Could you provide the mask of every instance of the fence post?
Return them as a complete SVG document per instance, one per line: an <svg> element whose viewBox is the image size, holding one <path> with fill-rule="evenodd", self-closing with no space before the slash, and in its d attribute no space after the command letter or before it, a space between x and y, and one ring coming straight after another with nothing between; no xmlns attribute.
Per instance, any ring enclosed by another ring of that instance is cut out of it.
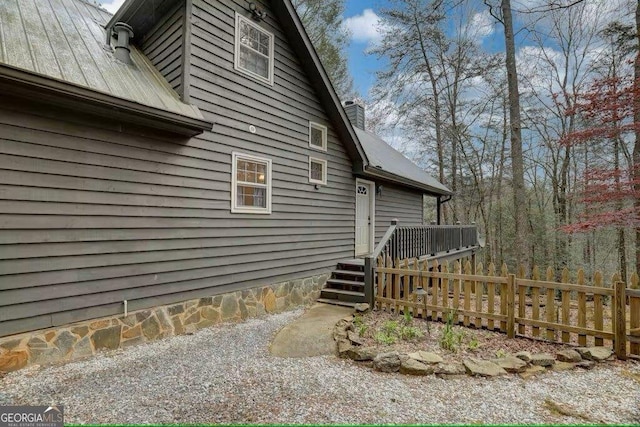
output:
<svg viewBox="0 0 640 427"><path fill-rule="evenodd" d="M617 358L624 361L627 357L626 350L626 295L625 297L626 289L626 283L617 280L614 285L615 286L614 293L614 305L615 309L614 328L614 350Z"/></svg>
<svg viewBox="0 0 640 427"><path fill-rule="evenodd" d="M365 263L364 270L365 275L364 280L364 297L366 304L367 302L372 309L374 307L375 293L374 277L374 272L373 259L370 255L364 258Z"/></svg>
<svg viewBox="0 0 640 427"><path fill-rule="evenodd" d="M515 298L516 282L514 274L509 274L508 278L507 293L507 334L508 338L515 338Z"/></svg>

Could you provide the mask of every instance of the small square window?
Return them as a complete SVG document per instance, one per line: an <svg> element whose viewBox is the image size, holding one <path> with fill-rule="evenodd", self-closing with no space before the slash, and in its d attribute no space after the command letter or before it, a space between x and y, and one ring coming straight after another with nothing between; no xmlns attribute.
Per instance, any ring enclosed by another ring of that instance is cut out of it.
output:
<svg viewBox="0 0 640 427"><path fill-rule="evenodd" d="M314 184L318 184L327 185L327 162L328 161L309 157L309 182Z"/></svg>
<svg viewBox="0 0 640 427"><path fill-rule="evenodd" d="M240 14L236 14L235 53L235 69L240 71L260 81L273 85L274 55L274 36Z"/></svg>
<svg viewBox="0 0 640 427"><path fill-rule="evenodd" d="M231 213L254 213L267 214L271 213L271 160L238 153L232 153L232 188Z"/></svg>
<svg viewBox="0 0 640 427"><path fill-rule="evenodd" d="M309 129L309 143L310 147L322 151L327 151L327 127L323 126L316 123L310 122Z"/></svg>

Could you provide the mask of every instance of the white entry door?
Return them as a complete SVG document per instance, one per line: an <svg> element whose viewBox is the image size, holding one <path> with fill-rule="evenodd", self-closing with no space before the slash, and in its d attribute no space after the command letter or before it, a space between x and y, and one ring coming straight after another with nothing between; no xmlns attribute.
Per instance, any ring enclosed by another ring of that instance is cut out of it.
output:
<svg viewBox="0 0 640 427"><path fill-rule="evenodd" d="M374 212L374 183L358 179L356 182L356 215L355 238L355 255L357 256L369 254L373 249Z"/></svg>

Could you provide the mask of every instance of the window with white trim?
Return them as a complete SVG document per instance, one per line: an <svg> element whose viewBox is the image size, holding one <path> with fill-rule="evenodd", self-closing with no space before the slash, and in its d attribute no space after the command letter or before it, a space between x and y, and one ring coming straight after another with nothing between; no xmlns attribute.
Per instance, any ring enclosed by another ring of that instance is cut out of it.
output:
<svg viewBox="0 0 640 427"><path fill-rule="evenodd" d="M309 144L311 148L316 149L322 151L327 151L327 128L324 126L310 121L309 126Z"/></svg>
<svg viewBox="0 0 640 427"><path fill-rule="evenodd" d="M232 191L231 212L236 213L246 213L267 214L271 214L271 176L272 164L271 159L267 159L245 154L233 152L232 157Z"/></svg>
<svg viewBox="0 0 640 427"><path fill-rule="evenodd" d="M258 80L268 84L273 85L274 56L274 37L272 33L266 31L246 17L236 13L235 46L235 69L244 73Z"/></svg>
<svg viewBox="0 0 640 427"><path fill-rule="evenodd" d="M309 157L309 182L315 184L327 185L327 161L325 160Z"/></svg>

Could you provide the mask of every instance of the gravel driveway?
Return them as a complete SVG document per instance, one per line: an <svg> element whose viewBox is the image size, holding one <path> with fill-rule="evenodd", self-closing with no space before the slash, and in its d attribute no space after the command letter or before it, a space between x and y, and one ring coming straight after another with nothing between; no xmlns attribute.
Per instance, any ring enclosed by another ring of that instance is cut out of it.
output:
<svg viewBox="0 0 640 427"><path fill-rule="evenodd" d="M0 380L0 404L39 404L60 403L65 406L65 421L71 423L365 423L582 423L587 422L640 423L640 382L634 374L640 374L640 365L634 362L620 363L598 366L594 370L551 373L525 381L514 375L490 380L471 378L443 380L432 377L412 377L374 372L350 362L327 356L299 359L284 359L271 356L268 351L269 342L279 329L302 314L302 309L231 325L209 328L190 336L181 336L101 355L86 361L41 369L32 368L7 375ZM545 398L568 407L587 418L563 416L545 407Z"/></svg>

